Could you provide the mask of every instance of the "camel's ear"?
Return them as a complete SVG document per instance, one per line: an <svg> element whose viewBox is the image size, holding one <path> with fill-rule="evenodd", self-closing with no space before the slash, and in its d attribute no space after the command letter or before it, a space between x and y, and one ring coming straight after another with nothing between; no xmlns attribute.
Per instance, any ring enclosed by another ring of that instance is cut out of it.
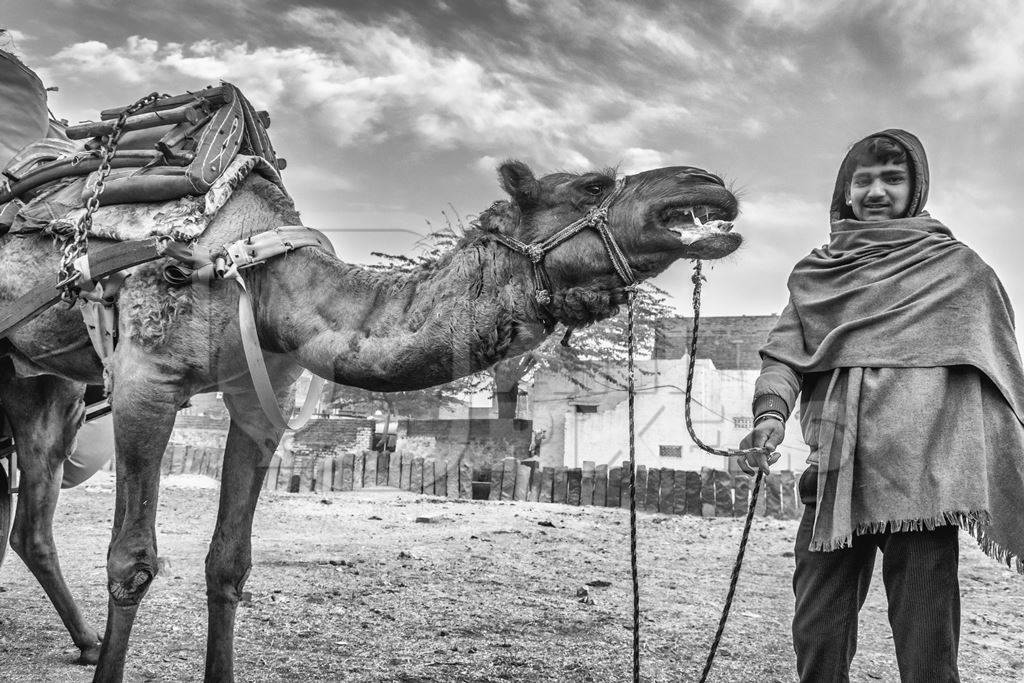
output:
<svg viewBox="0 0 1024 683"><path fill-rule="evenodd" d="M508 160L498 168L502 187L522 209L534 204L539 198L540 185L530 168L524 163L516 160Z"/></svg>

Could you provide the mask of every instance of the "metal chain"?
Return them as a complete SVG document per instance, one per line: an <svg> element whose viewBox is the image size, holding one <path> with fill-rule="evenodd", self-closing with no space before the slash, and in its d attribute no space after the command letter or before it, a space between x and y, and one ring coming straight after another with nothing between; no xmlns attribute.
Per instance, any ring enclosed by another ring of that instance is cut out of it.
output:
<svg viewBox="0 0 1024 683"><path fill-rule="evenodd" d="M635 418L634 354L635 340L634 324L636 289L634 285L627 288L627 367L628 385L627 389L629 433L629 459L630 463L629 482L630 512L630 554L633 608L633 683L640 683L640 623L639 588L637 550L636 493Z"/></svg>
<svg viewBox="0 0 1024 683"><path fill-rule="evenodd" d="M74 303L79 289L74 285L80 274L74 264L75 260L88 252L88 232L91 227L93 215L99 206L99 199L105 188L105 183L112 169L111 162L116 153L122 132L129 116L162 97L158 92L153 92L125 108L113 125L110 133L106 135L100 148L101 162L97 170L97 179L91 195L85 205L85 211L73 227L70 236L60 236L63 241L61 259L57 279L57 287L63 289L62 298L65 302Z"/></svg>

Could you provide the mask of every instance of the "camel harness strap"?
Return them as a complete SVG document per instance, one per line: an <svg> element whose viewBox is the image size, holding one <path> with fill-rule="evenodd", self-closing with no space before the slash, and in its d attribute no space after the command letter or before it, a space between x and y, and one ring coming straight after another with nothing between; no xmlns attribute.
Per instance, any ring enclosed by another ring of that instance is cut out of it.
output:
<svg viewBox="0 0 1024 683"><path fill-rule="evenodd" d="M172 287L209 282L219 279L233 279L239 285L239 323L246 360L258 399L269 420L280 429L299 429L311 416L325 380L314 375L301 412L290 423L280 410L260 346L251 299L241 272L277 256L305 247L316 247L333 254L333 248L325 234L304 226L284 226L227 244L215 253L196 253L194 243L177 242L167 237L155 237L121 242L81 254L74 259L71 269L73 275L56 284L43 284L35 287L14 301L10 313L0 318L0 342L5 342L8 335L64 298L66 290L72 287L87 303L84 313L91 340L102 358L113 352L116 323L113 313L117 290L126 277L121 271L165 257L172 259L164 268L163 277ZM90 308L98 313L90 318Z"/></svg>

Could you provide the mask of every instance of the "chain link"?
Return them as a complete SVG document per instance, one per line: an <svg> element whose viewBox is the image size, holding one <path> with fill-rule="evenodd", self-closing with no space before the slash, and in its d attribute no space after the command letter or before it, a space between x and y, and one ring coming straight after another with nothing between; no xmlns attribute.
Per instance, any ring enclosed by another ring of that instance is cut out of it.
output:
<svg viewBox="0 0 1024 683"><path fill-rule="evenodd" d="M117 151L119 142L128 118L141 109L155 102L163 96L155 91L125 108L112 126L111 132L104 137L100 149L101 161L97 171L96 182L91 195L85 205L85 210L73 227L70 235L59 237L63 241L61 259L57 279L57 287L62 289L62 300L70 304L77 298L79 290L75 284L80 274L74 264L75 260L88 253L88 232L91 227L93 215L98 208L100 198L105 188L106 181L112 169L111 162Z"/></svg>

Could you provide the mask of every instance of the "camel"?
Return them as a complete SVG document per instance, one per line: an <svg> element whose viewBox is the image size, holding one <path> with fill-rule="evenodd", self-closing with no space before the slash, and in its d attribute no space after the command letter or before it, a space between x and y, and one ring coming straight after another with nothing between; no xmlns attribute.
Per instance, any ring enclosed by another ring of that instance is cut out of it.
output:
<svg viewBox="0 0 1024 683"><path fill-rule="evenodd" d="M178 411L194 394L221 390L231 419L224 455L219 512L205 567L209 616L205 668L206 681L233 681L233 643L236 608L250 570L252 518L267 467L283 432L262 413L243 359L237 309L240 288L225 279L172 292L160 276L161 261L137 267L120 294L120 342L105 368L91 347L79 312L58 305L14 331L0 377L0 401L15 435L22 479L10 544L42 584L87 663L97 663L95 681L121 680L130 634L140 603L158 572L155 526L162 457ZM610 195L606 222L637 281L655 276L680 259L716 259L734 252L743 239L730 229L739 204L717 176L690 166L666 167L615 179L615 172L556 173L537 178L526 164L510 160L499 167L500 184L510 197L486 209L456 247L431 266L408 272L384 272L344 262L318 248L303 248L244 271L267 364L279 402L304 368L331 381L378 391L410 390L445 383L537 346L559 323L574 328L614 314L628 294L599 236L586 229L550 251L544 261L551 297L539 299L531 259L509 248L507 237L527 243L540 241L587 214ZM84 386L102 382L107 377L115 430L116 474L115 511L107 564L108 615L102 640L78 609L61 574L51 530L64 461L82 421ZM200 245L213 247L299 220L291 200L275 185L253 174L236 191L200 239ZM22 293L57 272L59 254L48 237L10 238L0 238L0 315Z"/></svg>

